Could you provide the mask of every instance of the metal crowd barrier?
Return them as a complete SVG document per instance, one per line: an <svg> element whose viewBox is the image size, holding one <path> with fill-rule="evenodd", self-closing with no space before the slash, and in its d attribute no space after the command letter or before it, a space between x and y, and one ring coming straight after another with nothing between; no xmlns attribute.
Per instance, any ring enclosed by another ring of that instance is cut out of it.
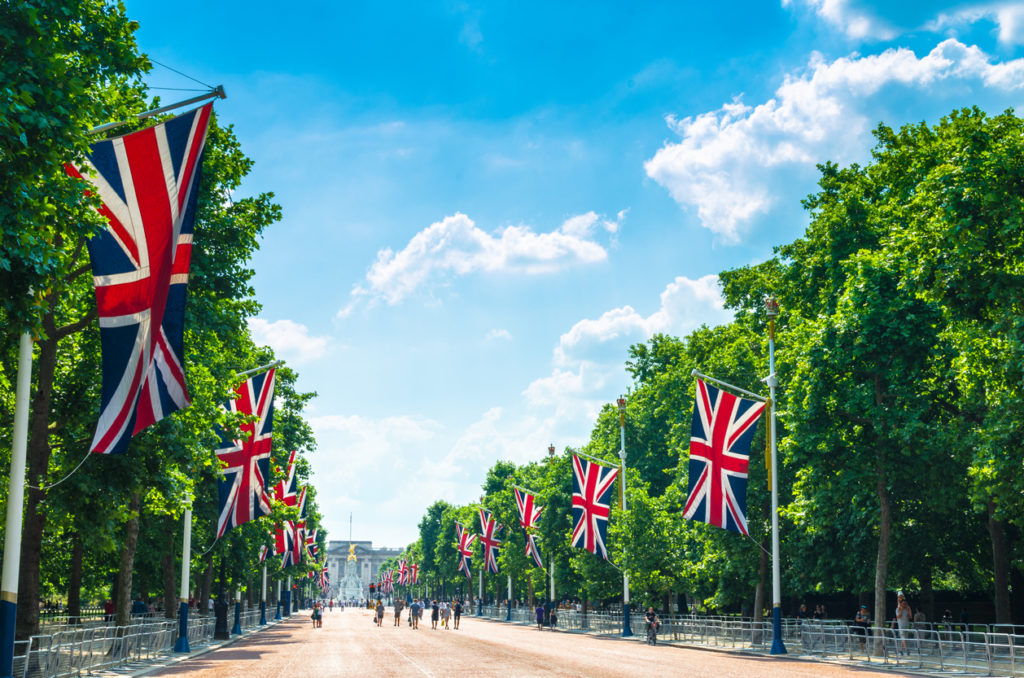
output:
<svg viewBox="0 0 1024 678"><path fill-rule="evenodd" d="M790 653L861 663L879 664L898 669L934 674L948 673L1024 677L1024 627L1017 625L972 624L966 627L960 624L918 623L903 631L886 627L862 629L845 620L804 620L787 618L783 620L783 638ZM666 643L723 647L760 653L770 651L773 631L771 620L759 621L737 617L682 615L660 615L658 642ZM571 610L558 610L556 630L614 636L622 631L622 612L586 612ZM512 609L512 623L535 624L534 610L527 606ZM629 615L635 640L645 640L646 622L642 612ZM483 617L499 621L506 621L507 611L505 606L483 606ZM476 616L475 606L468 616Z"/></svg>
<svg viewBox="0 0 1024 678"><path fill-rule="evenodd" d="M71 625L50 634L33 636L28 641L20 641L15 644L14 675L23 678L61 678L81 675L128 664L147 661L171 653L178 634L178 620L139 618L127 626ZM197 616L189 618L189 643L193 649L209 643L213 640L215 620L213 615ZM260 612L258 608L242 612L240 621L242 630L255 628L259 626ZM229 628L233 623L233 609L228 616Z"/></svg>

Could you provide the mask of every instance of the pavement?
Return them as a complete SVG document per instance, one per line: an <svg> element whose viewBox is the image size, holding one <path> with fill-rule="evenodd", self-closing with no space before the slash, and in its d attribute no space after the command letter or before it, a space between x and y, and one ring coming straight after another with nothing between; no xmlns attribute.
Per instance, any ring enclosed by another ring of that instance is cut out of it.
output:
<svg viewBox="0 0 1024 678"><path fill-rule="evenodd" d="M440 677L456 673L507 678L547 676L601 678L643 675L679 675L714 678L758 678L772 676L822 677L855 676L865 678L908 674L783 657L758 656L665 645L652 647L634 640L550 631L468 617L463 618L459 630L431 629L427 619L414 631L404 621L395 627L391 613L386 616L383 627L376 627L368 610L349 609L325 613L322 628L313 629L308 611L293 616L272 627L164 666L133 672L134 676L186 676L198 678L292 678L296 675L330 676L415 676Z"/></svg>

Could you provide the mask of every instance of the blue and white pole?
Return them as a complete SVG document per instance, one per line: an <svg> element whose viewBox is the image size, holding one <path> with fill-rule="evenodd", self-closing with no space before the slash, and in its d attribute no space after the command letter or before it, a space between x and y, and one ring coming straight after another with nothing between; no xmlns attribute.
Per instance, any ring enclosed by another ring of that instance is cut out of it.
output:
<svg viewBox="0 0 1024 678"><path fill-rule="evenodd" d="M175 652L190 653L190 647L188 636L189 599L191 547L191 528L192 518L191 503L185 509L183 523L183 545L181 569L179 615L179 634L173 649Z"/></svg>
<svg viewBox="0 0 1024 678"><path fill-rule="evenodd" d="M230 634L234 635L241 635L241 589L239 588L236 592L236 598L234 618L234 624Z"/></svg>
<svg viewBox="0 0 1024 678"><path fill-rule="evenodd" d="M509 573L507 581L507 608L506 621L510 623L512 619L511 610L512 588L512 579Z"/></svg>
<svg viewBox="0 0 1024 678"><path fill-rule="evenodd" d="M769 297L765 303L766 313L769 319L769 375L766 381L770 390L770 404L769 431L771 447L771 506L772 540L773 622L773 638L770 654L774 655L787 653L783 640L781 606L781 587L778 509L777 441L776 434L776 389L778 382L775 370L774 342L775 328L774 321L779 312L779 305L775 297Z"/></svg>
<svg viewBox="0 0 1024 678"><path fill-rule="evenodd" d="M264 562L262 576L261 600L260 607L260 618L259 625L267 625L266 612L267 582L267 567Z"/></svg>
<svg viewBox="0 0 1024 678"><path fill-rule="evenodd" d="M20 338L15 411L8 492L3 566L0 584L0 677L9 678L13 676L14 649L23 515L31 368L33 344L31 333L25 331Z"/></svg>
<svg viewBox="0 0 1024 678"><path fill-rule="evenodd" d="M481 566L478 587L479 591L478 600L478 605L477 616L482 616L483 598L483 569Z"/></svg>
<svg viewBox="0 0 1024 678"><path fill-rule="evenodd" d="M282 614L287 617L291 615L291 595L292 579L290 574L287 579L285 591L282 598Z"/></svg>
<svg viewBox="0 0 1024 678"><path fill-rule="evenodd" d="M276 579L276 604L275 621L279 621L282 619L281 610L282 605L281 598L281 583L280 579Z"/></svg>
<svg viewBox="0 0 1024 678"><path fill-rule="evenodd" d="M616 400L619 412L620 428L620 448L619 452L620 462L620 507L624 515L627 508L625 491L626 477L626 462L624 417L626 405L625 399L620 397ZM628 571L623 566L623 624L622 637L633 637L630 620L630 599ZM625 556L625 546L623 550Z"/></svg>

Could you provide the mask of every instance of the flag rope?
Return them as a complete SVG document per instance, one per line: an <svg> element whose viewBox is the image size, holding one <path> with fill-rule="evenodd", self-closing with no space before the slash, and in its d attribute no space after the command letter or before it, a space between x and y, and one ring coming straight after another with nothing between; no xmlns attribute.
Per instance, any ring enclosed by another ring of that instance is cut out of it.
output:
<svg viewBox="0 0 1024 678"><path fill-rule="evenodd" d="M61 484L72 476L81 468L92 453L90 449L83 458L73 470L64 477L57 481L51 484L39 487L28 484L25 485L31 489L33 489L44 491L48 490Z"/></svg>

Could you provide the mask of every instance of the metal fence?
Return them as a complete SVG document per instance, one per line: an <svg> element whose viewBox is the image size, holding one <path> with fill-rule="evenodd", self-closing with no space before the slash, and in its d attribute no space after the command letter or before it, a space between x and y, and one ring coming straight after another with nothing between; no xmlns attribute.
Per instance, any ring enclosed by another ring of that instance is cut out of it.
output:
<svg viewBox="0 0 1024 678"><path fill-rule="evenodd" d="M783 619L783 639L791 653L888 667L933 674L948 673L1024 677L1024 627L1011 625L919 623L903 631L887 627L863 629L843 620L813 620ZM659 615L658 642L686 645L722 647L759 653L769 651L773 635L771 622L738 617L682 615ZM574 610L558 610L556 630L589 633L599 635L616 635L622 632L622 612L583 612ZM518 624L536 624L534 610L524 607L512 608L511 621ZM635 640L645 640L646 624L643 613L629 615ZM483 606L483 617L504 622L509 614L504 606ZM477 611L475 607L468 614L475 617Z"/></svg>
<svg viewBox="0 0 1024 678"><path fill-rule="evenodd" d="M178 634L178 624L176 620L141 618L126 626L83 624L68 626L50 634L33 636L28 641L20 641L15 644L14 676L25 678L63 678L155 659L171 653ZM213 641L215 618L211 615L189 617L188 642L194 650ZM242 631L259 626L260 612L257 608L242 613L240 620ZM233 611L229 610L228 625L233 626Z"/></svg>

